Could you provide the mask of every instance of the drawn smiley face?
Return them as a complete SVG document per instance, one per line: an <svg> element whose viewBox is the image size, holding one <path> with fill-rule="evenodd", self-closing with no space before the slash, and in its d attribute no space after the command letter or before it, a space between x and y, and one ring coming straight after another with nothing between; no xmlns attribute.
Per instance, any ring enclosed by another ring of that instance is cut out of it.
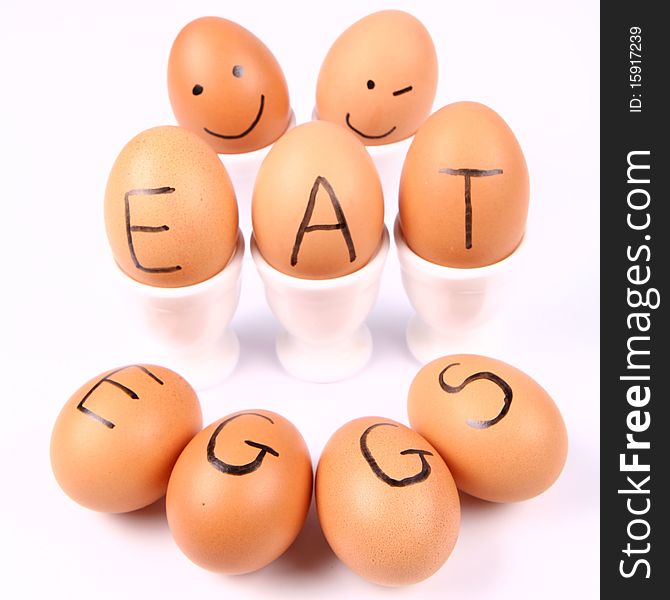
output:
<svg viewBox="0 0 670 600"><path fill-rule="evenodd" d="M381 145L401 140L413 134L430 113L437 85L437 62L436 53L428 31L416 18L402 11L388 10L372 14L355 23L337 39L326 56L320 71L317 86L316 113L318 118L342 124L357 135L366 145Z"/></svg>
<svg viewBox="0 0 670 600"><path fill-rule="evenodd" d="M180 125L195 132L204 139L219 153L239 153L252 151L268 145L278 138L287 129L291 112L287 84L280 66L268 48L250 32L233 22L217 17L204 17L191 22L182 29L172 46L168 66L168 89L173 111Z"/></svg>

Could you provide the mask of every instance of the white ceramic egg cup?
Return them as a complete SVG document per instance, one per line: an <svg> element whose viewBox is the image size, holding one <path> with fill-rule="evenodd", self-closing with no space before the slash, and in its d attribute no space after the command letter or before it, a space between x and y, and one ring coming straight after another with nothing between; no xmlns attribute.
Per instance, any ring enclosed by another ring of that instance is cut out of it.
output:
<svg viewBox="0 0 670 600"><path fill-rule="evenodd" d="M114 264L118 281L141 311L147 332L162 347L155 359L156 363L172 369L181 375L197 390L202 390L215 386L229 376L237 364L239 358L240 346L237 336L228 326L238 305L241 285L241 274L244 252L244 239L239 229L234 253L223 270L204 282L177 288L165 288L147 285L133 280Z"/></svg>
<svg viewBox="0 0 670 600"><path fill-rule="evenodd" d="M272 147L274 142L259 149L250 152L234 154L219 154L219 157L227 171L231 179L236 195L238 203L241 207L250 207L255 180L261 164ZM291 110L289 123L283 135L295 126L296 121L294 112Z"/></svg>
<svg viewBox="0 0 670 600"><path fill-rule="evenodd" d="M454 268L442 266L423 259L408 247L397 217L394 228L394 238L400 263L403 284L411 304L416 312L409 321L406 332L406 339L409 350L420 363L424 364L436 358L457 352L461 352L474 331L493 316L499 303L501 293L508 284L517 266L523 241L510 256L494 264L476 268Z"/></svg>
<svg viewBox="0 0 670 600"><path fill-rule="evenodd" d="M251 253L263 283L268 304L283 328L276 338L276 350L280 363L289 374L306 381L325 383L344 379L359 372L369 361L372 351L372 337L365 321L377 299L383 268L389 248L389 231L384 227L382 240L376 253L365 266L350 274L332 279L316 280L303 279L285 274L273 268L262 257L253 236L251 240Z"/></svg>

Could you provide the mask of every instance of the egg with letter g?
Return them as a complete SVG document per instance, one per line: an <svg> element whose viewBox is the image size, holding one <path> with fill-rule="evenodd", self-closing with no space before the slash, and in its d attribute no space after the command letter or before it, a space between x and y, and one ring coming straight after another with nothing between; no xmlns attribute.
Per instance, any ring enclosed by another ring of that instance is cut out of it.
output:
<svg viewBox="0 0 670 600"><path fill-rule="evenodd" d="M225 268L234 251L238 233L238 213L235 193L228 175L215 152L196 135L182 128L171 126L161 126L144 131L128 142L117 158L110 172L105 193L104 213L107 235L116 264L125 274L138 282L157 287L181 287L196 284L211 278Z"/></svg>
<svg viewBox="0 0 670 600"><path fill-rule="evenodd" d="M51 465L57 481L66 494L84 507L103 512L120 513L135 510L153 503L165 494L171 471L181 451L202 426L201 408L196 393L182 377L169 369L155 365L136 364L110 370L95 377L79 388L63 407L54 425L50 447Z"/></svg>
<svg viewBox="0 0 670 600"><path fill-rule="evenodd" d="M349 422L336 431L326 444L318 464L315 487L315 495L319 519L326 539L337 556L352 570L371 582L389 586L404 585L419 582L436 572L448 558L456 542L460 524L460 506L457 489L448 468L432 445L417 433L397 422L381 417L363 417Z"/></svg>
<svg viewBox="0 0 670 600"><path fill-rule="evenodd" d="M193 438L179 458L170 478L166 501L168 523L176 543L191 561L206 569L229 574L245 573L259 569L276 559L292 544L303 526L311 500L312 488L312 469L310 456L304 440L293 424L278 414L264 410L248 410L235 413L214 422Z"/></svg>
<svg viewBox="0 0 670 600"><path fill-rule="evenodd" d="M213 147L217 152L230 154L248 152L264 147L276 140L287 129L291 116L288 88L282 69L271 51L252 33L236 23L220 17L203 17L190 22L178 34L171 49L168 66L168 91L173 110L179 124L192 131Z"/></svg>
<svg viewBox="0 0 670 600"><path fill-rule="evenodd" d="M313 121L293 128L275 143L261 165L255 184L252 202L253 233L260 253L266 262L282 273L305 279L329 279L349 274L365 266L381 246L384 223L383 194L379 177L373 162L365 148L355 136L335 124L323 121Z"/></svg>
<svg viewBox="0 0 670 600"><path fill-rule="evenodd" d="M526 162L520 146L512 130L496 112L482 104L474 102L458 102L443 107L429 117L417 132L408 151L402 170L399 194L399 214L402 231L410 249L422 258L438 265L459 268L475 268L497 263L512 254L521 242L525 231L529 200L529 180Z"/></svg>
<svg viewBox="0 0 670 600"><path fill-rule="evenodd" d="M383 145L402 140L413 134L429 115L436 91L438 74L437 55L429 33L420 21L408 13L397 10L385 10L368 15L350 26L333 44L323 62L318 77L316 97L316 113L319 118L339 124L355 134L365 145Z"/></svg>
<svg viewBox="0 0 670 600"><path fill-rule="evenodd" d="M415 377L409 390L408 409L411 426L432 443L447 463L459 488L469 494L489 501L508 502L524 500L540 494L553 484L561 472L566 460L568 443L566 428L558 407L546 391L527 374L502 361L482 356L461 354L446 356L424 366Z"/></svg>

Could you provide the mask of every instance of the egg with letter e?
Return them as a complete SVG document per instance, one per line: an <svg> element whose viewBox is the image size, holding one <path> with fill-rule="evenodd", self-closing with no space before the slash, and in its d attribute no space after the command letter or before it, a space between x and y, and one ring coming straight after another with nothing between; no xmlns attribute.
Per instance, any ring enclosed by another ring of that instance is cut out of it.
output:
<svg viewBox="0 0 670 600"><path fill-rule="evenodd" d="M180 287L196 284L211 278L226 267L234 251L238 233L238 213L235 193L228 175L216 153L196 135L180 127L162 126L143 131L128 142L117 158L110 172L105 193L104 213L107 235L116 264L125 274L140 283L160 287Z"/></svg>
<svg viewBox="0 0 670 600"><path fill-rule="evenodd" d="M179 458L171 475L166 498L166 509L169 526L176 543L191 561L206 569L231 574L245 573L259 569L276 559L292 544L303 526L311 500L312 488L312 469L310 456L304 440L293 424L278 414L264 410L248 410L235 413L214 422L193 438Z"/></svg>
<svg viewBox="0 0 670 600"><path fill-rule="evenodd" d="M119 513L135 510L151 504L165 494L171 471L181 451L202 426L201 408L196 393L182 377L169 369L155 365L137 364L110 370L88 381L75 392L62 409L53 428L50 447L51 465L57 481L66 494L85 507L102 512Z"/></svg>
<svg viewBox="0 0 670 600"><path fill-rule="evenodd" d="M273 54L255 35L236 23L219 17L203 17L190 22L178 34L171 49L168 65L168 91L173 110L179 124L195 133L220 153L234 154L252 151L266 146L274 141L287 129L291 116L291 111L287 84L281 68Z"/></svg>
<svg viewBox="0 0 670 600"><path fill-rule="evenodd" d="M529 200L529 180L526 162L520 146L512 130L496 112L484 105L474 102L458 102L443 107L429 117L417 132L408 151L402 170L399 194L399 214L402 231L410 249L421 258L439 265L458 268L475 268L497 263L512 254L521 242L525 231Z"/></svg>
<svg viewBox="0 0 670 600"><path fill-rule="evenodd" d="M559 476L566 460L568 444L566 428L559 409L546 391L529 376L518 369L499 360L482 356L462 354L442 357L425 365L414 378L409 390L408 410L411 426L433 444L448 465L459 488L470 495L494 502L511 502L532 498L549 488Z"/></svg>
<svg viewBox="0 0 670 600"><path fill-rule="evenodd" d="M368 15L351 26L334 42L323 62L318 78L315 111L318 118L339 124L355 134L365 145L383 145L402 140L413 134L428 116L435 96L438 76L437 55L429 33L420 21L408 13L397 10L385 10Z"/></svg>
<svg viewBox="0 0 670 600"><path fill-rule="evenodd" d="M325 446L317 468L315 494L319 519L326 539L337 556L352 570L371 582L389 586L405 585L422 581L437 571L448 558L456 542L460 525L460 504L457 490L448 468L435 449L416 432L397 422L381 417L362 417L349 422L336 431Z"/></svg>
<svg viewBox="0 0 670 600"><path fill-rule="evenodd" d="M303 279L329 279L349 274L365 266L380 247L384 226L384 211L383 194L379 177L373 162L362 143L352 134L335 124L323 121L312 121L293 128L275 143L263 161L256 179L252 202L253 233L260 255L277 271Z"/></svg>

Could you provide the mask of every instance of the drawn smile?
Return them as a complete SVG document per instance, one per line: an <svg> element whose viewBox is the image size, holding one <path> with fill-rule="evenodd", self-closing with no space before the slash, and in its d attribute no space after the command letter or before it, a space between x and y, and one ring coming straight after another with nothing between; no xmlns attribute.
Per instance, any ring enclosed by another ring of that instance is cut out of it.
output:
<svg viewBox="0 0 670 600"><path fill-rule="evenodd" d="M361 131L352 125L350 121L350 113L346 113L346 123L349 128L359 135L367 139L378 139L383 138L391 134L397 128L394 126L389 130L387 132L380 135L372 135L366 134Z"/></svg>
<svg viewBox="0 0 670 600"><path fill-rule="evenodd" d="M265 98L263 93L260 98L260 104L258 112L255 118L249 127L240 134L232 135L227 135L215 132L205 127L203 129L209 134L219 138L226 139L238 139L243 137L250 133L258 123L262 115L264 108L264 102Z"/></svg>

